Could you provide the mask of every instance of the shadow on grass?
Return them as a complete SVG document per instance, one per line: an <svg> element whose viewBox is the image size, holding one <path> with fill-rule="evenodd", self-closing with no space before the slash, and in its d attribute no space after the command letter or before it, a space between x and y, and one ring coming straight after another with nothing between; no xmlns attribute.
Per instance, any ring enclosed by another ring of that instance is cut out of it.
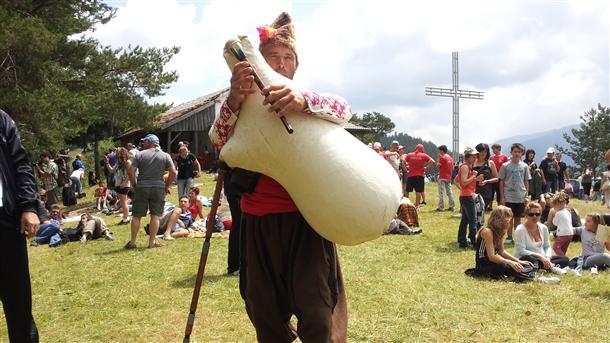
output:
<svg viewBox="0 0 610 343"><path fill-rule="evenodd" d="M610 300L610 291L606 290L608 291L601 291L591 292L586 296L591 297L600 298L606 300L606 301Z"/></svg>
<svg viewBox="0 0 610 343"><path fill-rule="evenodd" d="M186 278L181 280L177 280L171 284L172 286L178 288L193 288L196 282L196 273ZM210 283L215 283L228 278L235 278L237 281L237 277L225 274L217 275L209 275L206 273L203 279L203 285Z"/></svg>
<svg viewBox="0 0 610 343"><path fill-rule="evenodd" d="M117 248L117 249L110 250L106 250L102 252L93 253L96 255L102 255L100 256L109 255L114 255L124 253L130 253L133 251L144 251L149 249L146 244L142 244L144 245L138 245L138 247L134 249ZM164 247L156 247L158 248L153 248L156 249L164 249Z"/></svg>
<svg viewBox="0 0 610 343"><path fill-rule="evenodd" d="M474 254L474 250L472 247L466 248L460 248L457 242L449 242L444 245L435 247L435 251L439 253L464 253L462 252L470 253Z"/></svg>

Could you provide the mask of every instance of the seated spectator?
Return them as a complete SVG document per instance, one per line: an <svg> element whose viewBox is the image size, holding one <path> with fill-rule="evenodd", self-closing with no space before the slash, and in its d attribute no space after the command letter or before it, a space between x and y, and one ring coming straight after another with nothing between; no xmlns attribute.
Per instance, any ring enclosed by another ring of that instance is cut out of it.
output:
<svg viewBox="0 0 610 343"><path fill-rule="evenodd" d="M549 224L548 220L549 214L552 208L551 204L551 200L553 195L552 193L545 193L540 196L540 200L539 201L542 207L542 211L540 219L540 222L546 225L549 231L553 231L553 230L552 226L549 226Z"/></svg>
<svg viewBox="0 0 610 343"><path fill-rule="evenodd" d="M165 213L160 219L159 232L163 231L163 240L173 240L176 238L185 237L189 235L188 227L193 223L193 218L189 209L189 199L186 195L179 198L179 206L175 207L173 211Z"/></svg>
<svg viewBox="0 0 610 343"><path fill-rule="evenodd" d="M41 202L39 212L38 210L38 215L40 222L39 230L36 233L35 237L30 241L30 246L37 246L41 244L48 244L51 242L51 238L56 235L60 235L61 230L60 226L62 221L55 219L60 212L60 206L56 204L51 205L51 212L55 214L53 216L43 207L44 203ZM61 217L59 214L59 220Z"/></svg>
<svg viewBox="0 0 610 343"><path fill-rule="evenodd" d="M552 256L548 230L546 226L539 222L541 212L541 205L535 202L529 202L525 209L526 219L525 223L518 225L514 235L514 240L515 248L513 254L518 259L531 262L535 267L559 274L566 274L560 267L566 267L570 260L564 256Z"/></svg>
<svg viewBox="0 0 610 343"><path fill-rule="evenodd" d="M204 219L203 210L203 203L199 197L200 191L198 187L191 187L188 192L189 205L188 208L192 216L193 221L198 218Z"/></svg>
<svg viewBox="0 0 610 343"><path fill-rule="evenodd" d="M77 230L82 230L82 234L80 242L84 244L89 240L95 239L103 237L109 240L114 240L112 233L108 229L103 219L99 217L93 216L88 213L83 213L81 216L81 220L77 226Z"/></svg>
<svg viewBox="0 0 610 343"><path fill-rule="evenodd" d="M95 190L96 204L96 208L101 211L102 210L107 209L108 191L109 191L104 182L100 180L98 184L98 186Z"/></svg>
<svg viewBox="0 0 610 343"><path fill-rule="evenodd" d="M605 251L610 249L610 240L606 239L605 241L599 241L597 235L598 228L601 221L601 216L596 213L586 215L584 229L581 233L582 249L583 264L584 268L598 268L605 269L610 267L610 254Z"/></svg>
<svg viewBox="0 0 610 343"><path fill-rule="evenodd" d="M536 276L532 274L533 266L532 262L519 260L504 249L504 239L508 229L512 224L512 210L505 206L500 205L493 209L489 217L487 224L477 233L475 247L476 253L475 257L476 265L474 269L466 272L473 276L482 276L496 278L507 276L513 277L517 280L523 280L532 279Z"/></svg>
<svg viewBox="0 0 610 343"><path fill-rule="evenodd" d="M220 218L225 229L227 230L231 230L233 223L232 217L228 200L226 196L225 197L224 192L222 192L220 200L220 204L217 211L218 215Z"/></svg>
<svg viewBox="0 0 610 343"><path fill-rule="evenodd" d="M557 226L552 223L554 217L556 212L552 206L552 197L555 196L551 193L545 193L549 196L549 200L545 200L547 207L543 211L542 215L541 222L546 223L549 230L551 232L556 236ZM575 229L582 227L583 223L577 210L573 207L569 206L569 196L566 192L561 192L556 194L562 194L565 199L566 208L570 213L571 226ZM581 239L577 236L573 236L573 240L577 240ZM545 215L545 210L546 212L546 218ZM542 218L545 218L544 221Z"/></svg>

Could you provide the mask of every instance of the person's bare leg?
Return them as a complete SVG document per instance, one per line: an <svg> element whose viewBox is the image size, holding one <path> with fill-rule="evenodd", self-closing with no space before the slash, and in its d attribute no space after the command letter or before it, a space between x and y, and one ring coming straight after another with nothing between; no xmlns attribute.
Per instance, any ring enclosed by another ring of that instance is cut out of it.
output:
<svg viewBox="0 0 610 343"><path fill-rule="evenodd" d="M151 214L151 219L149 227L149 242L148 246L149 248L154 247L156 240L156 232L158 231L159 225L159 216L155 216Z"/></svg>
<svg viewBox="0 0 610 343"><path fill-rule="evenodd" d="M136 243L138 233L140 225L141 217L133 217L131 223L131 237L130 242L135 245Z"/></svg>
<svg viewBox="0 0 610 343"><path fill-rule="evenodd" d="M167 235L171 235L171 229L174 227L178 220L181 210L178 208L176 208L172 213L165 229L164 234Z"/></svg>
<svg viewBox="0 0 610 343"><path fill-rule="evenodd" d="M126 222L128 220L129 216L129 209L127 199L127 195L119 195L119 198L121 202L121 204L123 216L122 220Z"/></svg>

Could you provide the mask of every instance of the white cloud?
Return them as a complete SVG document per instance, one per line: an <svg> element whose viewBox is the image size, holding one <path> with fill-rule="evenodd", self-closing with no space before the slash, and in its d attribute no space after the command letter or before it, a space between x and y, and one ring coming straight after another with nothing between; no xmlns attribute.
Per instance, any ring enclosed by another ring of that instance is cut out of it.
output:
<svg viewBox="0 0 610 343"><path fill-rule="evenodd" d="M116 18L93 34L103 42L114 46L140 45L148 47L180 46L182 50L167 67L179 71L180 78L160 100L172 99L177 104L227 86L230 73L222 57L222 49L226 40L238 34L247 34L255 44L257 40L256 27L271 22L280 11L289 11L294 17L301 64L295 80L305 88L336 93L348 99L356 113L379 112L389 115L395 123L397 131L451 146L451 98L425 97L424 86L451 87L451 51L460 50L460 88L485 91L485 100L460 100L460 146L473 145L481 141L488 142L515 134L531 133L579 122L580 114L599 103L609 105L609 27L610 5L603 0L581 1L420 1L398 2L386 0L270 1L229 0L223 1L129 0L109 3L119 7Z"/></svg>

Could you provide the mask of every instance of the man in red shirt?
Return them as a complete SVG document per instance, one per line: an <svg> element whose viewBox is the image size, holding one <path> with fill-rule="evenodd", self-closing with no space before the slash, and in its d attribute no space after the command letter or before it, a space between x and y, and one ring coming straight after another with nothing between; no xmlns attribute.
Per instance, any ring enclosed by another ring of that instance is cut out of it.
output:
<svg viewBox="0 0 610 343"><path fill-rule="evenodd" d="M504 163L509 161L508 156L502 153L500 144L496 143L492 145L492 150L493 154L489 157L491 161L492 159L498 171ZM491 200L486 206L486 210L491 211L494 197L499 204L500 197L499 182L497 183L492 183L492 195Z"/></svg>
<svg viewBox="0 0 610 343"><path fill-rule="evenodd" d="M407 154L405 158L405 161L409 168L408 174L406 196L407 197L409 196L409 192L415 190L416 196L415 206L426 205L425 200L421 201L424 196L424 186L425 168L430 165L434 164L436 162L431 157L424 152L424 147L422 144L418 144L415 149L415 151Z"/></svg>
<svg viewBox="0 0 610 343"><path fill-rule="evenodd" d="M439 194L437 211L444 211L444 193L447 193L449 207L448 210L453 211L455 206L453 193L452 190L452 179L451 175L453 167L453 160L451 156L447 152L447 145L442 145L438 147L438 158L437 165L439 172L439 177L438 194Z"/></svg>
<svg viewBox="0 0 610 343"><path fill-rule="evenodd" d="M335 244L319 236L303 217L290 195L277 181L268 176L236 168L231 179L247 179L246 185L254 185L242 191L240 203L242 212L240 246L241 251L240 282L240 293L245 302L247 313L256 330L257 340L261 342L292 342L298 336L302 342L347 342L347 306L342 274ZM290 113L298 113L313 120L349 121L352 113L345 100L339 97L296 89L284 84L273 84L265 87L261 92L265 98L263 105L269 105L269 111L282 115ZM287 78L292 79L299 65L291 16L283 12L271 26L259 28L261 42L259 46L262 55L273 70ZM229 94L227 100L221 105L220 112L210 131L210 139L219 150L231 137L243 103L250 93L260 92L254 88L253 66L244 60L233 67ZM299 323L295 329L290 320L294 314ZM271 113L260 113L260 115L276 115Z"/></svg>

